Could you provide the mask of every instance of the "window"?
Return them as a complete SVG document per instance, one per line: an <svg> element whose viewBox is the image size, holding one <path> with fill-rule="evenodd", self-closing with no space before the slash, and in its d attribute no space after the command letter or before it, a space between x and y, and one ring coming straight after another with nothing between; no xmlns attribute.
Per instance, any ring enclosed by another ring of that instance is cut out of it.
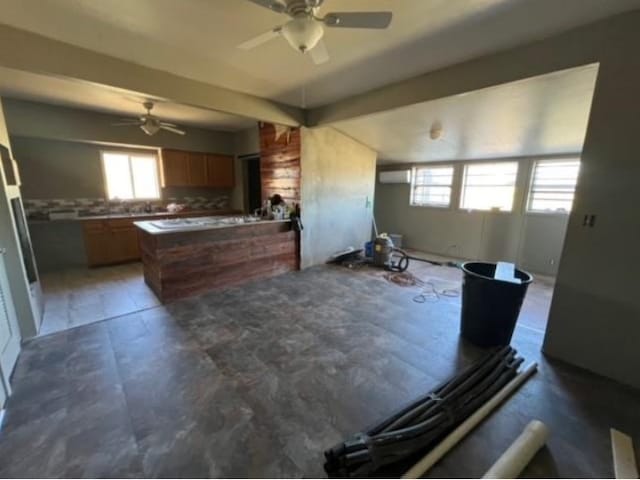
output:
<svg viewBox="0 0 640 480"><path fill-rule="evenodd" d="M534 167L528 201L528 212L567 213L571 210L579 171L580 163L579 159L569 159L565 160L541 160L535 162Z"/></svg>
<svg viewBox="0 0 640 480"><path fill-rule="evenodd" d="M518 165L518 162L500 162L498 163L488 163L470 164L465 167L461 205L462 209L512 211Z"/></svg>
<svg viewBox="0 0 640 480"><path fill-rule="evenodd" d="M102 152L103 171L105 175L108 198L124 200L137 199L160 199L157 156L153 154L118 152Z"/></svg>
<svg viewBox="0 0 640 480"><path fill-rule="evenodd" d="M424 206L449 207L450 203L451 193L454 169L453 166L438 166L434 167L417 167L413 169L412 182L411 205Z"/></svg>

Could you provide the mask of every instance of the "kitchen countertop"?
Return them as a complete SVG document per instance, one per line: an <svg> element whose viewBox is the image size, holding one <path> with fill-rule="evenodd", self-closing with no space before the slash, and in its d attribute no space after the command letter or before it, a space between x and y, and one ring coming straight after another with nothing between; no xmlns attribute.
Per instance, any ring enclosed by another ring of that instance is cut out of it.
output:
<svg viewBox="0 0 640 480"><path fill-rule="evenodd" d="M78 216L73 218L53 219L28 219L28 223L33 224L45 224L63 222L92 221L97 220L122 219L155 218L165 218L170 217L175 218L179 217L200 216L209 215L213 216L218 215L222 215L239 214L240 212L228 209L222 210L197 210L183 211L174 213L166 212L159 212L147 213L143 212L137 213L120 213L97 215Z"/></svg>
<svg viewBox="0 0 640 480"><path fill-rule="evenodd" d="M282 220L263 220L245 221L243 216L224 216L198 217L189 218L175 219L175 226L166 228L156 225L161 220L140 221L134 222L134 225L148 233L154 235L159 234L161 235L166 234L190 232L226 228L266 224L290 222L290 219Z"/></svg>

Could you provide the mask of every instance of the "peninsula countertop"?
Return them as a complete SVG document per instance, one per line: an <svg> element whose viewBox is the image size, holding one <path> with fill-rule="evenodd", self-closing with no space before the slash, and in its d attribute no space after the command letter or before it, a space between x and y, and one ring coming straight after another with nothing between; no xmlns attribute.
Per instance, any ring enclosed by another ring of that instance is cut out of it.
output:
<svg viewBox="0 0 640 480"><path fill-rule="evenodd" d="M137 227L146 232L153 235L159 235L207 230L255 225L270 224L290 222L290 219L282 220L264 220L253 217L245 216L237 216L222 215L218 216L192 217L185 218L165 219L139 221L133 222Z"/></svg>

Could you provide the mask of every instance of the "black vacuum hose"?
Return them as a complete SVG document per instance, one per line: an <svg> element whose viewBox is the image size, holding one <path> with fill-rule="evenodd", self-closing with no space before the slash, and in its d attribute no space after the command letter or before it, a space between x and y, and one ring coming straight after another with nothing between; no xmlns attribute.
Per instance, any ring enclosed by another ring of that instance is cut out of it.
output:
<svg viewBox="0 0 640 480"><path fill-rule="evenodd" d="M444 263L409 255L407 252L401 249L393 247L390 256L390 260L388 265L388 269L392 271L399 272L403 272L407 270L409 265L409 260L419 261L431 264L437 266L442 266Z"/></svg>

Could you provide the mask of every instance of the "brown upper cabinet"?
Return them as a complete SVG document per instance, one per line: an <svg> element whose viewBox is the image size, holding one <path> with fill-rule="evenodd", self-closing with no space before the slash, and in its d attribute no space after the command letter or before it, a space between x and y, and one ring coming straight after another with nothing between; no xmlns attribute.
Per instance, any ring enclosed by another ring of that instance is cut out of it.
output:
<svg viewBox="0 0 640 480"><path fill-rule="evenodd" d="M232 188L235 182L234 171L233 157L221 155L207 154L206 156L207 170L207 184L213 187L224 188Z"/></svg>
<svg viewBox="0 0 640 480"><path fill-rule="evenodd" d="M183 186L202 187L230 188L234 187L234 165L232 156L206 153L190 152L176 150L162 149L162 171L163 185L179 187Z"/></svg>
<svg viewBox="0 0 640 480"><path fill-rule="evenodd" d="M162 150L162 170L163 186L190 186L189 171L189 152L174 150Z"/></svg>
<svg viewBox="0 0 640 480"><path fill-rule="evenodd" d="M207 186L207 166L205 153L189 152L188 171L189 184L193 186Z"/></svg>

